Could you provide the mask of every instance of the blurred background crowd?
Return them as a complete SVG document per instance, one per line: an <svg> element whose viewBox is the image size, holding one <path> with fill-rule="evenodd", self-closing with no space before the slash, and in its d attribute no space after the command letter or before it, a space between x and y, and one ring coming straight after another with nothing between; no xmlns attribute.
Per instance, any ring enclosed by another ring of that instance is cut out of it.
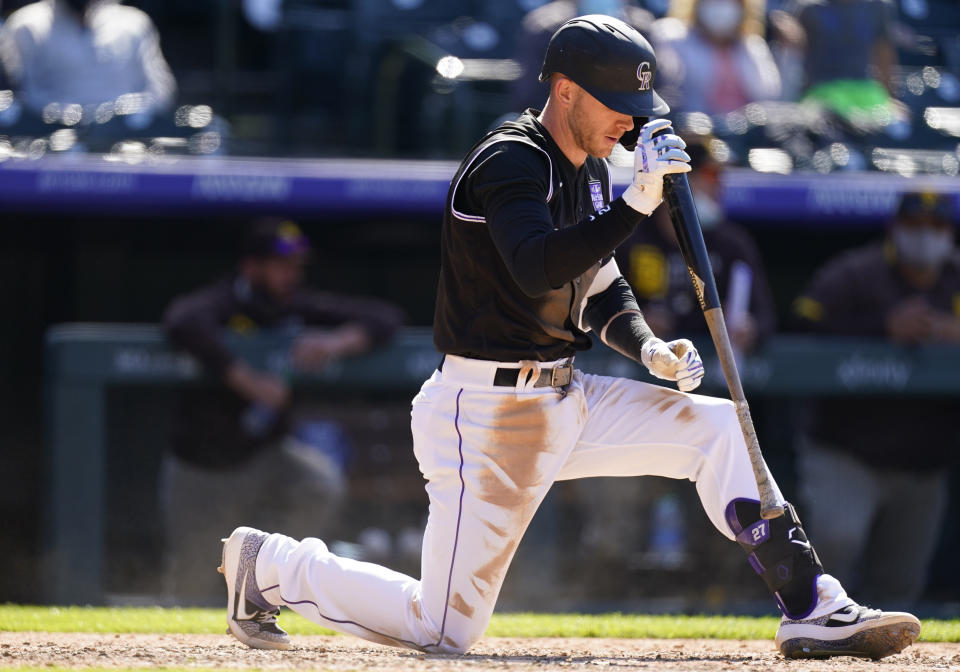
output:
<svg viewBox="0 0 960 672"><path fill-rule="evenodd" d="M318 155L456 157L499 118L541 104L545 88L535 81L549 36L566 19L583 12L621 15L651 39L660 60L657 81L679 125L711 133L727 145L727 162L772 172L857 170L957 174L956 139L959 135L960 7L949 0L590 0L500 0L495 2L426 0L244 0L100 2L6 0L0 50L7 92L0 99L0 131L11 139L6 153L83 149L300 156ZM27 136L44 140L40 145L14 141ZM123 138L140 145L116 145Z"/></svg>
<svg viewBox="0 0 960 672"><path fill-rule="evenodd" d="M0 601L85 600L116 603L219 604L220 578L214 571L219 538L240 522L333 540L335 550L415 573L426 504L410 446L407 412L415 386L402 387L393 368L428 370L440 360L405 362L398 352L429 359L441 207L364 209L364 196L388 193L398 173L452 176L453 164L486 130L547 98L537 76L548 39L565 20L586 12L618 15L649 37L659 59L655 84L693 158L692 186L734 342L748 377L767 365L784 342L844 350L853 341L880 347L881 376L896 377L904 360L938 369L937 353L960 349L960 255L954 241L960 214L960 4L952 0L408 0L5 0L0 6L0 308L9 317L0 333L0 473L4 473ZM952 562L960 548L958 377L947 372L926 387L809 394L787 383L751 400L767 459L797 503L825 564L865 603L949 616L960 613L960 585ZM557 485L532 526L503 592L505 607L568 609L768 611L770 604L740 554L710 529L690 486L650 478ZM76 582L96 575L95 590L50 589L50 577L64 564L62 511L87 509L63 484L93 463L58 423L73 402L62 402L54 325L77 322L153 324L151 347L177 358L140 361L121 347L109 366L165 366L195 381L103 385L104 403L93 415L74 407L77 426L96 425L96 521L75 532ZM657 335L709 340L663 207L618 250L618 259ZM774 206L736 222L736 185L751 185L770 202L797 178L854 213L801 202L793 212ZM328 192L305 205L278 174L313 160L331 181L349 167L356 193ZM148 170L193 176L192 196L233 198L221 208L171 201ZM262 337L280 345L282 363L245 358L238 342ZM357 386L351 365L379 355L380 364ZM7 186L26 174L29 189ZM202 181L211 169L230 179ZM619 147L612 163L631 163Z"/></svg>

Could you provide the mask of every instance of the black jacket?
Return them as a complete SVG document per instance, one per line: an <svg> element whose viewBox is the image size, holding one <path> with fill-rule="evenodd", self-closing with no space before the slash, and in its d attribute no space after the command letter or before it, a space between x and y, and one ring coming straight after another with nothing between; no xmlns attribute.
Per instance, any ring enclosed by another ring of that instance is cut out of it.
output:
<svg viewBox="0 0 960 672"><path fill-rule="evenodd" d="M165 313L163 323L169 342L196 356L214 378L221 379L235 357L223 341L225 330L248 333L261 329L307 326L334 327L349 323L358 323L364 326L375 344L382 344L392 336L401 321L401 311L395 307L379 300L300 290L288 304L280 304L254 289L240 276L234 276L175 299ZM191 388L182 391L178 419L173 429L172 450L175 455L198 466L216 468L239 465L272 443L288 429L286 416L282 414L275 418L269 430L262 435L252 436L242 428L242 419L250 404L223 385L217 389Z"/></svg>
<svg viewBox="0 0 960 672"><path fill-rule="evenodd" d="M955 419L957 404L955 398L909 396L905 397L843 397L815 400L809 433L817 441L845 451L878 468L924 471L943 468L957 464L960 453L960 428ZM960 317L960 254L955 253L945 266L936 285L927 291L920 291L907 284L895 268L892 248L879 244L871 244L841 254L816 272L810 284L794 303L795 317L800 328L823 334L878 338L886 338L885 316L892 307L913 296L923 296L934 309Z"/></svg>

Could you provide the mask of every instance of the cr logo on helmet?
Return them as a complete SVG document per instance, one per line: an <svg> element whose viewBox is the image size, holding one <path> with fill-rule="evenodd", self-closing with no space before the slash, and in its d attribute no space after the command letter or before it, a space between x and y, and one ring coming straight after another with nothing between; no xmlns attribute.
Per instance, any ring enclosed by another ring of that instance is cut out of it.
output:
<svg viewBox="0 0 960 672"><path fill-rule="evenodd" d="M639 64L637 71L637 77L640 82L639 91L651 90L652 80L652 75L650 63L646 61Z"/></svg>

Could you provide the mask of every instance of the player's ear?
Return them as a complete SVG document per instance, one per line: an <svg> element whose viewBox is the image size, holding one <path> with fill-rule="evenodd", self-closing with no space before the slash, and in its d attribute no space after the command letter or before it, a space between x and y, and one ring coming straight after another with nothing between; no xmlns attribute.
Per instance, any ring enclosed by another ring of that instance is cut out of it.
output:
<svg viewBox="0 0 960 672"><path fill-rule="evenodd" d="M551 95L558 102L565 106L570 106L575 98L577 85L570 79L556 72L551 78Z"/></svg>

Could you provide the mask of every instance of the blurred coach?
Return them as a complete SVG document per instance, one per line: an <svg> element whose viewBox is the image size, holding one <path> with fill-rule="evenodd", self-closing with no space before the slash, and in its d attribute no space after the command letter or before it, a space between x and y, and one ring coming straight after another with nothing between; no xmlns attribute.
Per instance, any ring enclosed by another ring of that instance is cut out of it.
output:
<svg viewBox="0 0 960 672"><path fill-rule="evenodd" d="M798 448L798 474L809 528L818 540L818 552L844 584L884 606L907 607L921 595L941 527L948 496L947 479L949 468L959 462L960 430L956 420L957 399L938 397L882 398L846 397L817 400L806 439ZM822 334L882 338L900 345L960 343L960 255L954 245L955 212L946 196L916 191L904 195L884 240L845 252L822 267L793 306L802 327Z"/></svg>
<svg viewBox="0 0 960 672"><path fill-rule="evenodd" d="M222 530L253 519L258 525L289 526L302 536L326 534L345 493L344 473L335 452L295 437L290 384L275 374L256 369L238 358L224 342L224 332L251 334L263 329L291 331L295 335L290 354L296 367L316 369L336 358L362 353L389 340L402 320L398 308L378 300L304 290L302 277L311 252L308 240L294 222L266 218L255 223L246 238L236 274L173 301L163 320L169 340L198 358L209 375L223 383L219 390L192 388L182 393L179 420L173 430L172 453L165 461L161 484L161 501L166 527L167 553L165 589L177 602L221 599L222 580L214 571Z"/></svg>

